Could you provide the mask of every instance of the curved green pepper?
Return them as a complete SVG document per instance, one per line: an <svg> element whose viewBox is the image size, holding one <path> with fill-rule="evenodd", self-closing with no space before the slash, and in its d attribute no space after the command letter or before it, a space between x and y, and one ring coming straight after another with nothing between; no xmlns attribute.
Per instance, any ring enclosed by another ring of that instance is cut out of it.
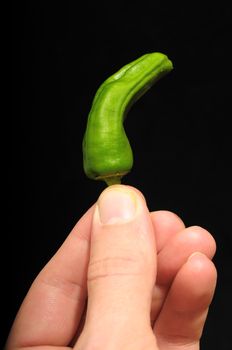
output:
<svg viewBox="0 0 232 350"><path fill-rule="evenodd" d="M156 81L173 69L172 63L167 56L161 53L149 53L128 64L107 79L99 88L96 93L88 118L87 126L83 142L83 153L84 171L89 178L100 180L104 180L109 185L121 182L121 178L131 170L133 163L133 156L131 148L123 126L123 122L126 114L133 103L141 97Z"/></svg>

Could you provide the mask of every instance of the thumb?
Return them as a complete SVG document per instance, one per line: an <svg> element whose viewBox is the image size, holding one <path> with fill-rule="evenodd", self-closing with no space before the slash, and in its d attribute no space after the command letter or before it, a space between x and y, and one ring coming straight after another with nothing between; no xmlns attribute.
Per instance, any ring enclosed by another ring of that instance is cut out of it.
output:
<svg viewBox="0 0 232 350"><path fill-rule="evenodd" d="M93 219L89 266L88 271L88 305L86 321L86 326L93 330L98 336L104 333L104 342L106 346L106 335L112 341L116 337L123 338L126 331L126 339L131 332L132 338L150 328L150 313L152 294L156 273L156 255L154 234L149 212L142 194L138 190L122 185L115 185L105 189L98 199Z"/></svg>

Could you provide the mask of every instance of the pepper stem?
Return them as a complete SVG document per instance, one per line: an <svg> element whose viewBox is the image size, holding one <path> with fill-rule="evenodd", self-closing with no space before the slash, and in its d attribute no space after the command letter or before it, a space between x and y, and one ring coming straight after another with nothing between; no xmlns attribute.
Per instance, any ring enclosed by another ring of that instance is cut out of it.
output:
<svg viewBox="0 0 232 350"><path fill-rule="evenodd" d="M121 184L121 176L111 176L113 177L108 177L104 178L104 180L108 186L114 185L117 184Z"/></svg>

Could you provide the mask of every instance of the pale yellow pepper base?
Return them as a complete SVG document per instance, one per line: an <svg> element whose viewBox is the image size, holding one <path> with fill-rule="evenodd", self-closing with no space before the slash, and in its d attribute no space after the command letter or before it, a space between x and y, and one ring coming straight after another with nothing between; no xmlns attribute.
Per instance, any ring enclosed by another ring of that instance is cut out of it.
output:
<svg viewBox="0 0 232 350"><path fill-rule="evenodd" d="M97 180L101 180L105 181L108 186L114 185L117 184L121 184L121 180L124 175L126 175L126 171L125 173L111 174L113 175L100 176L95 179Z"/></svg>
<svg viewBox="0 0 232 350"><path fill-rule="evenodd" d="M115 176L117 177L113 177L105 178L104 180L108 186L114 185L117 184L121 184L121 177L119 177Z"/></svg>

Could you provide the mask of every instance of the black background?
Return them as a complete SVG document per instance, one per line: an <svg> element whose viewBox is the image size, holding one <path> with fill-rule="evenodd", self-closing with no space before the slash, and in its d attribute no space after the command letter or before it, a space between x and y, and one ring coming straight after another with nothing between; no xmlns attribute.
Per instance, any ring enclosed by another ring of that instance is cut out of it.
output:
<svg viewBox="0 0 232 350"><path fill-rule="evenodd" d="M229 26L231 15L229 8L222 2L208 3L185 2L145 1L61 1L12 2L12 164L10 170L11 195L9 211L12 228L7 249L10 255L9 309L5 318L7 333L19 306L35 276L60 246L75 223L96 199L106 185L87 179L82 168L82 140L91 103L97 88L106 78L127 63L148 52L160 51L168 55L174 65L174 70L144 95L132 108L125 123L126 131L134 152L134 167L123 182L139 188L146 197L150 210L164 209L173 211L183 219L186 225L200 225L209 230L216 239L218 250L214 260L219 274L216 293L203 334L202 349L215 349L228 350L232 340L228 318L231 313L232 276L231 271L231 200L230 182L231 153L230 149L231 89L229 84L231 40Z"/></svg>

